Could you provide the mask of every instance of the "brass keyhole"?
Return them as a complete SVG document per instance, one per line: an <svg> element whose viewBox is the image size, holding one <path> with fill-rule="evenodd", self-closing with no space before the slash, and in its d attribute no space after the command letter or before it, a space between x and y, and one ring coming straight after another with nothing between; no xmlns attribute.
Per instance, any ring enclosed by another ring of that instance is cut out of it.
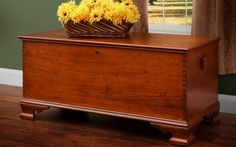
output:
<svg viewBox="0 0 236 147"><path fill-rule="evenodd" d="M96 55L100 55L100 51L98 50L96 50Z"/></svg>

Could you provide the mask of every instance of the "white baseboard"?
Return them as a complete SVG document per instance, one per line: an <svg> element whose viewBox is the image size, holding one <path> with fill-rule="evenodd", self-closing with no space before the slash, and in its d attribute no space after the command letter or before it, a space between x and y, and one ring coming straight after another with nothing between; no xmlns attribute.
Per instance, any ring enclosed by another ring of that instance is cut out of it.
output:
<svg viewBox="0 0 236 147"><path fill-rule="evenodd" d="M232 114L236 114L236 96L230 95L219 94L219 95L218 99L219 97L220 107L220 112L228 113Z"/></svg>
<svg viewBox="0 0 236 147"><path fill-rule="evenodd" d="M18 86L22 87L23 83L23 74L21 70L16 70L10 69L0 68L0 84L10 85L14 86Z"/></svg>
<svg viewBox="0 0 236 147"><path fill-rule="evenodd" d="M22 79L23 74L21 70L16 70L0 68L0 84L1 84L9 85L18 86L22 87L23 83L23 77ZM235 114L236 114L236 96L227 95L221 94L219 94L219 99L221 107L220 108L220 112Z"/></svg>

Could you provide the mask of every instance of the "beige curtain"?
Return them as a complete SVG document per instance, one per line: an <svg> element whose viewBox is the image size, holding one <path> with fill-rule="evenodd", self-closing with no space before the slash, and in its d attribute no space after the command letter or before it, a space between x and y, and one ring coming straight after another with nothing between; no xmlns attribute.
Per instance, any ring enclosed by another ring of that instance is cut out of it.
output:
<svg viewBox="0 0 236 147"><path fill-rule="evenodd" d="M138 8L139 12L140 12L141 16L140 20L134 25L131 31L134 32L141 32L148 33L148 17L147 4L146 0L133 0L135 4Z"/></svg>
<svg viewBox="0 0 236 147"><path fill-rule="evenodd" d="M219 74L229 74L236 73L236 0L194 0L193 3L193 16L192 35L201 36L217 36L221 37L221 40L219 44Z"/></svg>

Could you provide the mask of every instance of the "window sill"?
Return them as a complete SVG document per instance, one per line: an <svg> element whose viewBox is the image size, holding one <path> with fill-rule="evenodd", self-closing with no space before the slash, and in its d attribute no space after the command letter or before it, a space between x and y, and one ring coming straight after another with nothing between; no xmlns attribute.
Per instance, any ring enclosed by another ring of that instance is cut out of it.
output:
<svg viewBox="0 0 236 147"><path fill-rule="evenodd" d="M187 25L180 25L164 24L149 24L149 32L152 33L167 34L171 34L186 35L191 35L191 26Z"/></svg>

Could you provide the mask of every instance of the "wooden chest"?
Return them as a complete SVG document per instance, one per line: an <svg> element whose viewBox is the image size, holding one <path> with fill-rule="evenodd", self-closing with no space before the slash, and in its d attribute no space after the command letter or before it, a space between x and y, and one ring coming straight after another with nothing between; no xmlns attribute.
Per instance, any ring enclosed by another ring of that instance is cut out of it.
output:
<svg viewBox="0 0 236 147"><path fill-rule="evenodd" d="M192 133L195 127L205 118L212 122L217 117L219 109L219 104L217 95L218 81L218 38L212 38L170 35L140 34L130 34L130 38L111 39L97 38L69 39L63 31L56 31L20 36L23 41L23 91L24 97L21 101L22 112L21 117L25 119L34 119L35 110L39 112L50 107L55 107L96 113L147 121L161 130L172 133L170 143L178 145L187 145L193 141L194 137Z"/></svg>

